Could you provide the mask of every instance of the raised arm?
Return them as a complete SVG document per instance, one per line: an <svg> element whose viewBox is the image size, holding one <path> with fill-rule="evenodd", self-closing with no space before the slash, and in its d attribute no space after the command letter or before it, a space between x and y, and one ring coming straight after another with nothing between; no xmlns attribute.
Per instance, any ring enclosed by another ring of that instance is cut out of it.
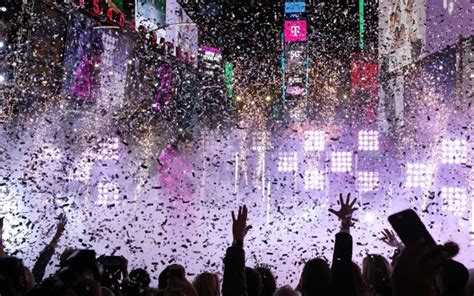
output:
<svg viewBox="0 0 474 296"><path fill-rule="evenodd" d="M405 248L404 244L400 242L397 238L396 234L391 230L387 229L384 229L381 233L383 237L381 239L385 244L391 247L395 248L394 252L391 258L392 262L392 266L393 265L400 253Z"/></svg>
<svg viewBox="0 0 474 296"><path fill-rule="evenodd" d="M60 238L64 232L67 221L66 216L62 213L59 217L59 221L56 228L56 232L54 236L50 242L41 252L32 270L32 272L36 282L38 283L42 281L46 268L52 257L56 248Z"/></svg>
<svg viewBox="0 0 474 296"><path fill-rule="evenodd" d="M224 261L224 272L222 290L223 296L247 296L247 292L245 270L245 253L243 247L244 243L244 239L251 226L247 225L247 217L248 211L245 205L243 207L239 207L237 218L233 212L231 213L232 217L232 224L233 242L232 246L227 249Z"/></svg>
<svg viewBox="0 0 474 296"><path fill-rule="evenodd" d="M352 215L357 208L355 206L357 199L350 201L350 194L348 194L344 202L342 194L340 194L339 202L340 208L339 210L329 209L329 211L338 217L341 223L340 230L336 235L331 271L332 269L332 284L334 295L343 295L345 296L356 295L356 291L352 274L352 238L350 234L350 229L353 225L352 220Z"/></svg>

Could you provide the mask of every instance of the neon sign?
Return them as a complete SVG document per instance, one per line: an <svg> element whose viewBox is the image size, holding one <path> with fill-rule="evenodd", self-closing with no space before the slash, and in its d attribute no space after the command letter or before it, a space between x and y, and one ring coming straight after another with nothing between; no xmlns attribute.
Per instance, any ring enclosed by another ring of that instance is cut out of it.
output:
<svg viewBox="0 0 474 296"><path fill-rule="evenodd" d="M106 19L111 22L118 24L122 29L125 25L125 14L116 8L115 10L110 3L106 0L71 0L70 3L80 7L88 10L99 16L105 15Z"/></svg>
<svg viewBox="0 0 474 296"><path fill-rule="evenodd" d="M284 25L285 37L285 42L299 42L306 41L307 37L307 24L305 20L300 20L302 21L285 21Z"/></svg>

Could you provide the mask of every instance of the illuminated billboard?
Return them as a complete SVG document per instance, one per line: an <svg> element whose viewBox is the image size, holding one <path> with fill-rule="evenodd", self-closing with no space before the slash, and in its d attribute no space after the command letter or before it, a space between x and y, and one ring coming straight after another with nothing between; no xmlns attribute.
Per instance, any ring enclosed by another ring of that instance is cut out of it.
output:
<svg viewBox="0 0 474 296"><path fill-rule="evenodd" d="M303 43L288 43L285 45L286 51L286 68L290 69L295 68L299 68L305 62L306 58L306 45Z"/></svg>
<svg viewBox="0 0 474 296"><path fill-rule="evenodd" d="M285 43L286 42L305 42L307 39L307 23L304 19L299 21L285 21L284 26Z"/></svg>
<svg viewBox="0 0 474 296"><path fill-rule="evenodd" d="M101 17L105 16L106 20L118 24L122 29L125 25L125 21L131 21L135 16L135 2L130 0L69 0L69 3L79 6L85 9L89 12L97 16Z"/></svg>
<svg viewBox="0 0 474 296"><path fill-rule="evenodd" d="M305 11L305 2L286 2L285 5L285 12L286 14L295 13L304 13Z"/></svg>

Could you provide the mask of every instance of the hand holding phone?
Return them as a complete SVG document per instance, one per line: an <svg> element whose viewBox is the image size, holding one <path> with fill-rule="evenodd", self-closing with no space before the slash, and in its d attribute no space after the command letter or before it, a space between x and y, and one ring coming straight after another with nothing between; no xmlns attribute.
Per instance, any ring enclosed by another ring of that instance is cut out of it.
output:
<svg viewBox="0 0 474 296"><path fill-rule="evenodd" d="M413 244L417 242L423 241L425 243L436 244L434 240L419 217L413 209L408 209L391 215L388 219L393 228L400 238L402 242L406 245Z"/></svg>

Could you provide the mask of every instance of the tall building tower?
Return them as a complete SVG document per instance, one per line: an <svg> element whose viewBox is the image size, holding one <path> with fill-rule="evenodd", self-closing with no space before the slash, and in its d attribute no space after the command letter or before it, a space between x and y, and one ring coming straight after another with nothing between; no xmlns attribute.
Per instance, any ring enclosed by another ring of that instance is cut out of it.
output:
<svg viewBox="0 0 474 296"><path fill-rule="evenodd" d="M285 20L284 21L284 29L281 40L282 46L281 64L282 72L282 76L281 103L283 114L285 120L294 123L301 123L305 121L307 116L307 105L309 78L308 73L309 62L308 49L308 27L306 17L306 2L285 2L284 7Z"/></svg>

